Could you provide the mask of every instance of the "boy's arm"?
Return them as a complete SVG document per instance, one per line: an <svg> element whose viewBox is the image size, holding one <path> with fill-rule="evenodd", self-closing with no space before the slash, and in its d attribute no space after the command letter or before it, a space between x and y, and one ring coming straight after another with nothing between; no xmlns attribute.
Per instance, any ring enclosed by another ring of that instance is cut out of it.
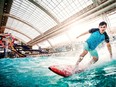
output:
<svg viewBox="0 0 116 87"><path fill-rule="evenodd" d="M110 54L110 58L112 58L112 51L111 44L109 43L107 43L107 47Z"/></svg>
<svg viewBox="0 0 116 87"><path fill-rule="evenodd" d="M84 35L89 34L89 31L85 32L75 38L78 38Z"/></svg>

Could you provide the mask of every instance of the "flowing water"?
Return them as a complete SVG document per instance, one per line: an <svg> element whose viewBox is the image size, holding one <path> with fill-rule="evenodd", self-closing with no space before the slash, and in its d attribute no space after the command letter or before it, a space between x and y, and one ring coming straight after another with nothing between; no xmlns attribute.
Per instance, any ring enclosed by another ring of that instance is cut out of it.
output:
<svg viewBox="0 0 116 87"><path fill-rule="evenodd" d="M35 58L16 58L12 59L8 58L0 59L0 87L116 87L116 60L109 61L105 62L102 63L97 66L93 67L92 68L85 71L81 73L72 75L72 76L66 78L60 77L62 76L57 75L49 70L48 67L51 65L55 64L59 64L63 62L65 62L66 58L62 59L64 58L46 57L37 57Z"/></svg>

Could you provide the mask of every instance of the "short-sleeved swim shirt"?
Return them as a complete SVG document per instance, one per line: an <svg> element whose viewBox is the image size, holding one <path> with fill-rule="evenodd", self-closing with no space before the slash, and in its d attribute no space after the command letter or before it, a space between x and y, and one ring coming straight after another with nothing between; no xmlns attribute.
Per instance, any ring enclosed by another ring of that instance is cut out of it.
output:
<svg viewBox="0 0 116 87"><path fill-rule="evenodd" d="M106 43L110 42L109 41L109 37L105 31L103 34L100 33L99 28L93 28L89 30L89 33L91 33L90 37L85 41L87 42L90 49L93 50L103 41L105 40Z"/></svg>

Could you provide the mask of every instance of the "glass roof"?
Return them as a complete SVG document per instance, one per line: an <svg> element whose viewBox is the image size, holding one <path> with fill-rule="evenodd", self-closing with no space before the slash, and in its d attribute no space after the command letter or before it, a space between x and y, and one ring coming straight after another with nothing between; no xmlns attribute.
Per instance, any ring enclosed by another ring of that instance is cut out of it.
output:
<svg viewBox="0 0 116 87"><path fill-rule="evenodd" d="M23 32L28 36L33 39L39 35L43 33L51 28L56 25L56 22L51 18L43 11L29 1L27 0L14 0L11 8L10 14L14 15L20 19L20 20L24 20L30 24L32 26L34 26L34 28L29 26L25 24L20 21L10 17L8 17L8 21L6 25L7 26L9 26L16 29L21 32ZM25 38L26 43L27 42L31 40L26 41L28 40ZM15 32L11 30L12 31L11 33ZM20 37L23 38L26 36L22 36L24 37ZM7 32L7 30L4 31ZM37 30L38 28L38 32ZM16 31L15 33L17 33ZM16 34L18 35L20 34ZM19 37L21 36L17 36ZM35 28L37 29L34 29Z"/></svg>
<svg viewBox="0 0 116 87"><path fill-rule="evenodd" d="M110 21L110 27L116 27L116 11L112 12L111 13L107 15Z"/></svg>
<svg viewBox="0 0 116 87"><path fill-rule="evenodd" d="M42 9L33 3L32 2L31 0L13 0L13 3L10 11L10 15L12 15L12 17L8 16L8 21L6 25L8 27L10 27L15 30L15 28L18 32L12 30L10 30L6 29L5 32L6 32L10 31L13 35L15 33L17 36L17 37L23 38L25 42L27 42L41 34L57 25L57 24L63 21L84 8L93 3L92 0L33 0L35 3L43 7L45 10ZM57 22L49 15L50 13L58 22ZM20 32L25 33L23 34L19 33ZM31 38L29 38L25 36L29 36ZM47 10L49 14L48 13L47 15ZM18 36L19 35L21 35L22 36ZM23 21L25 22L22 22Z"/></svg>
<svg viewBox="0 0 116 87"><path fill-rule="evenodd" d="M74 14L78 12L89 5L93 3L92 0L33 0L36 2L41 5L42 5L42 7L46 8L48 10L56 17L57 17L57 19L61 22L68 18Z"/></svg>
<svg viewBox="0 0 116 87"><path fill-rule="evenodd" d="M28 36L32 39L39 35L39 33L29 26L28 26L25 24L12 18L9 18L9 19L6 26L9 26L19 31L20 32L22 32ZM33 35L32 33L33 31ZM5 30L5 32L6 32L6 31Z"/></svg>
<svg viewBox="0 0 116 87"><path fill-rule="evenodd" d="M17 37L18 38L19 38L25 42L28 42L33 39L40 35L41 35L50 29L57 25L61 23L81 10L92 4L94 0L13 0L13 5L12 3L11 9L9 14L8 19L6 26L5 32L11 33L12 35ZM78 35L83 32L88 30L89 29L94 27L98 27L99 22L100 22L103 20L101 16L100 17L94 18L88 21L86 21L80 24L76 23L75 23L69 27L67 27L71 29L67 29L67 31L63 33L53 37L49 38L46 40L40 43L39 43L35 45L46 47L65 42L68 42L72 40ZM116 15L116 11L114 11L114 12L107 15L108 18L110 22L111 27L114 27L116 23L116 19L115 21ZM62 37L62 42L61 40ZM77 30L78 29L80 30Z"/></svg>
<svg viewBox="0 0 116 87"><path fill-rule="evenodd" d="M44 32L56 25L56 24L52 18L51 18L43 11L36 6L34 4L27 0L14 0L11 10L10 14L12 14L28 22L32 25L37 28L42 32Z"/></svg>

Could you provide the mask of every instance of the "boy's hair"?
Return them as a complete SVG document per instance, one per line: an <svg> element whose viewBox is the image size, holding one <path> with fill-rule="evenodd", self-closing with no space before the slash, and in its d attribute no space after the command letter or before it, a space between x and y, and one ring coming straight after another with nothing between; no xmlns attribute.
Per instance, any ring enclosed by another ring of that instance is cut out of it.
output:
<svg viewBox="0 0 116 87"><path fill-rule="evenodd" d="M107 27L107 23L104 21L103 21L99 23L99 27L100 26L106 25Z"/></svg>

